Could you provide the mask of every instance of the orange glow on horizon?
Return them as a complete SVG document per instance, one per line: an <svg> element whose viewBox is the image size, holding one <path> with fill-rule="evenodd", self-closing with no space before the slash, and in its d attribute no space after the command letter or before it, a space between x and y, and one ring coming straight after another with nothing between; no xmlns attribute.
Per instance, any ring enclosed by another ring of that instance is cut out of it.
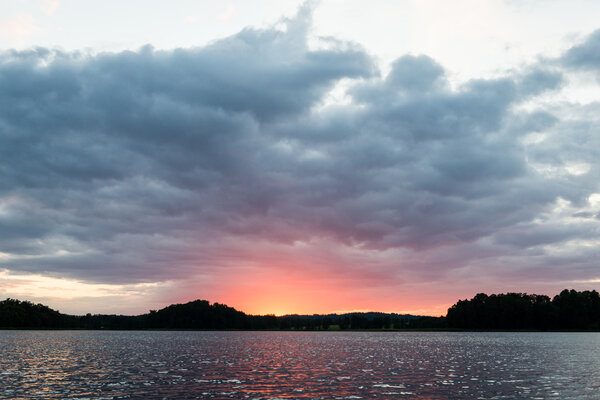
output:
<svg viewBox="0 0 600 400"><path fill-rule="evenodd" d="M233 280L229 280L225 287L215 287L207 300L228 305L248 314L259 315L316 314L359 312L378 312L435 316L445 315L448 309L455 301L449 297L433 296L425 296L420 288L406 288L395 286L382 287L365 285L361 286L363 282L350 280L325 274L311 276L294 272L286 273L272 268L269 275L239 275Z"/></svg>

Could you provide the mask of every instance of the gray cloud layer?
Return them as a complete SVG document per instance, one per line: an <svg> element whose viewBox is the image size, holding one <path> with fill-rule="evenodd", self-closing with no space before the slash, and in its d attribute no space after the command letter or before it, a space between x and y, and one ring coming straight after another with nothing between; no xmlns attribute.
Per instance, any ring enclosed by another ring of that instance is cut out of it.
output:
<svg viewBox="0 0 600 400"><path fill-rule="evenodd" d="M586 69L598 71L598 32L566 52L558 66L534 65L494 79L472 80L455 89L447 82L444 68L429 57L406 55L396 59L388 76L381 77L373 58L357 45L332 40L324 50L312 50L306 44L311 12L307 7L287 23L287 29L246 30L202 48L157 51L148 46L138 51L92 55L43 49L4 52L0 58L0 252L7 253L3 267L17 271L39 272L103 282L134 282L180 278L213 271L257 240L286 246L323 239L343 247L377 251L398 250L422 253L432 271L480 264L491 257L520 257L514 262L528 268L533 251L551 268L572 268L583 278L592 278L593 253L581 251L573 262L569 247L573 240L599 240L597 212L587 198L598 189L598 104L522 107L548 91L559 90L569 70ZM350 104L323 105L326 94L341 80L350 80ZM551 254L544 246L559 246L571 259ZM558 198L570 203L557 211ZM450 261L449 251L461 254Z"/></svg>

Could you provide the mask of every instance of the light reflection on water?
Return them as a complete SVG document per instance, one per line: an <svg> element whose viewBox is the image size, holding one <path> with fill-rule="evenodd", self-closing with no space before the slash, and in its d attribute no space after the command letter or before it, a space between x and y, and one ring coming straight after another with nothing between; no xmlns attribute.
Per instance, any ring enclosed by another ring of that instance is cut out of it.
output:
<svg viewBox="0 0 600 400"><path fill-rule="evenodd" d="M179 399L204 398L227 399L364 399L377 398L450 399L600 399L600 333L445 333L339 332L164 332L52 331L0 331L0 399L85 399L158 398Z"/></svg>

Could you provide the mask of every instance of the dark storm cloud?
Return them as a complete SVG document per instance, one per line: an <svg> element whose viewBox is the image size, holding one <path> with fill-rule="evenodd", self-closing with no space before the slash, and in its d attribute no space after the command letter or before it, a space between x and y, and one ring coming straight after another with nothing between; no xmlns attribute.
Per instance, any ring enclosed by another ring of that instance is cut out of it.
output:
<svg viewBox="0 0 600 400"><path fill-rule="evenodd" d="M523 111L519 105L562 84L562 73L536 65L495 79L472 80L452 89L443 67L429 57L406 55L396 59L388 75L381 77L371 56L355 44L333 41L327 50L313 50L306 45L311 11L303 7L296 18L286 21L286 31L248 29L202 48L157 51L148 46L136 51L92 55L39 49L23 52L7 51L0 58L0 251L11 256L4 267L20 271L41 272L108 282L165 280L218 269L222 259L242 257L255 240L290 246L299 241L324 240L359 249L431 251L433 261L439 248L487 240L500 246L522 249L599 234L591 224L547 231L537 225L561 197L583 206L588 196L596 191L594 151L565 139L527 145L526 136L537 133L560 137L566 131L578 134L556 115L544 110ZM533 165L564 167L581 156L594 167L582 175L549 176ZM350 85L351 104L330 106L322 104L327 93L344 78ZM481 255L472 249L450 264L455 269ZM434 274L449 266L437 261L428 266Z"/></svg>

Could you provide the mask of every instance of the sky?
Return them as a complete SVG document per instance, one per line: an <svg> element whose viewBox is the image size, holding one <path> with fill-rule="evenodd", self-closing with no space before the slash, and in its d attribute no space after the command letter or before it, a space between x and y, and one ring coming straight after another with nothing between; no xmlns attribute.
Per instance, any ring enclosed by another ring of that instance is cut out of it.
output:
<svg viewBox="0 0 600 400"><path fill-rule="evenodd" d="M315 313L373 311L441 315L458 300L480 293L522 292L554 295L564 288L599 289L600 276L600 3L589 0L341 1L134 1L20 0L0 3L0 296L40 302L66 313L139 314L174 303L205 299L256 314Z"/></svg>

